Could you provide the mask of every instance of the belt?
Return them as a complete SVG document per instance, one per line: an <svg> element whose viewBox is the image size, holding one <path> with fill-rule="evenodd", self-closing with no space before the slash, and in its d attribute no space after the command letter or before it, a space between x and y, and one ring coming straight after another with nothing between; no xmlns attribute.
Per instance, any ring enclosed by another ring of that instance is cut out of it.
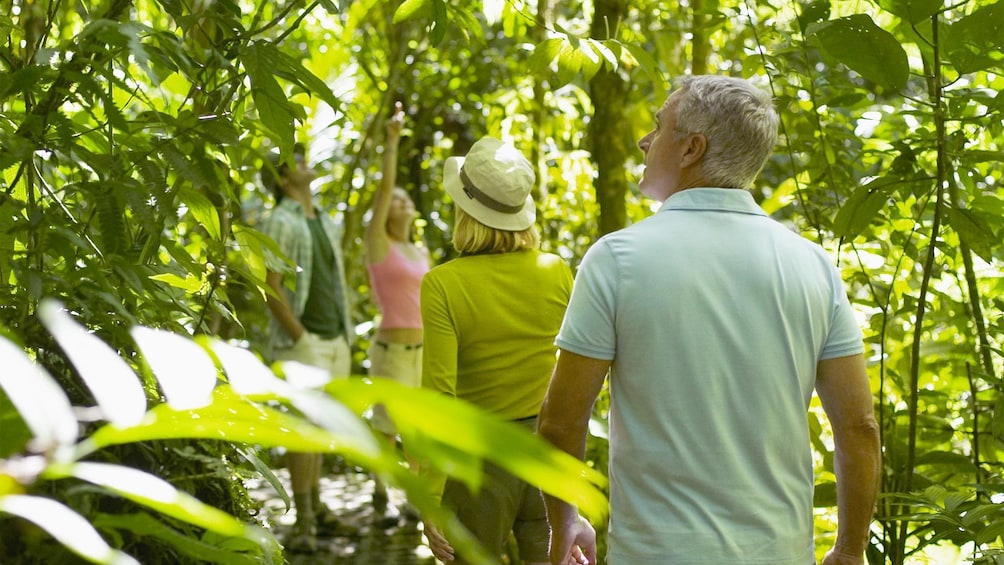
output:
<svg viewBox="0 0 1004 565"><path fill-rule="evenodd" d="M393 344L380 341L375 341L375 343L385 349L389 349L392 345L401 347L408 351L412 350L416 350L422 348L423 344L422 343L412 344Z"/></svg>

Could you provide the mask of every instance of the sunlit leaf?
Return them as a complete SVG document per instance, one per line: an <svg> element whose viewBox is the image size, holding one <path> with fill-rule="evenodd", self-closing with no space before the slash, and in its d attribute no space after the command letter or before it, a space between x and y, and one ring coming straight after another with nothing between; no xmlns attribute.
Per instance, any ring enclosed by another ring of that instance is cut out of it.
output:
<svg viewBox="0 0 1004 565"><path fill-rule="evenodd" d="M394 13L393 19L393 23L397 24L410 19L418 17L426 13L430 4L430 0L406 0L397 7Z"/></svg>
<svg viewBox="0 0 1004 565"><path fill-rule="evenodd" d="M879 6L912 24L915 24L930 17L944 8L944 0L877 0Z"/></svg>
<svg viewBox="0 0 1004 565"><path fill-rule="evenodd" d="M212 360L206 352L190 339L165 331L137 326L130 331L152 372L160 384L168 404L179 410L202 407L211 402L213 389L217 381L217 370Z"/></svg>
<svg viewBox="0 0 1004 565"><path fill-rule="evenodd" d="M208 563L224 563L228 565L263 565L263 555L257 555L237 553L229 549L220 547L195 538L190 534L171 527L145 512L139 512L123 515L100 514L94 518L94 525L98 528L127 531L143 538L155 538L164 542L176 550L179 554L191 558L193 562ZM271 562L282 563L282 559L277 555Z"/></svg>
<svg viewBox="0 0 1004 565"><path fill-rule="evenodd" d="M46 299L39 305L38 317L60 345L92 393L105 418L114 425L125 427L139 423L147 408L146 397L139 378L126 362L101 339L89 332L78 323L54 300Z"/></svg>
<svg viewBox="0 0 1004 565"><path fill-rule="evenodd" d="M207 232L212 239L217 240L221 239L221 230L218 211L208 198L203 194L195 190L187 189L183 189L178 193L182 201L187 207L189 211L198 222Z"/></svg>
<svg viewBox="0 0 1004 565"><path fill-rule="evenodd" d="M946 55L959 73L970 73L985 69L1000 68L1004 63L1004 2L999 1L976 10L972 13L946 26L944 44Z"/></svg>
<svg viewBox="0 0 1004 565"><path fill-rule="evenodd" d="M488 25L494 25L499 22L502 18L503 11L505 6L505 0L484 0L483 5L483 12Z"/></svg>
<svg viewBox="0 0 1004 565"><path fill-rule="evenodd" d="M379 448L370 432L361 437L328 431L292 414L236 395L228 386L220 385L214 390L212 404L192 410L175 410L165 403L150 410L141 425L123 429L105 425L80 444L78 458L99 449L113 445L161 439L207 439L243 443L268 447L285 447L289 450L310 453L338 453L360 463L378 464L373 460Z"/></svg>
<svg viewBox="0 0 1004 565"><path fill-rule="evenodd" d="M908 58L899 41L891 34L876 25L870 16L863 14L855 14L850 16L813 25L809 29L809 35L816 37L827 52L839 61L865 78L886 88L899 91L905 87L909 74Z"/></svg>
<svg viewBox="0 0 1004 565"><path fill-rule="evenodd" d="M112 548L103 540L91 524L82 516L61 503L48 498L20 495L0 496L0 511L21 517L36 524L58 541L76 554L92 563L115 565L139 564L140 563L128 555Z"/></svg>
<svg viewBox="0 0 1004 565"><path fill-rule="evenodd" d="M982 217L967 209L951 208L948 215L950 226L958 233L960 238L976 253L988 263L992 261L993 248L1001 243L991 227Z"/></svg>
<svg viewBox="0 0 1004 565"><path fill-rule="evenodd" d="M268 367L249 350L233 346L216 339L210 339L208 345L219 361L234 392L241 395L278 394L288 397L291 387L287 382L276 377Z"/></svg>
<svg viewBox="0 0 1004 565"><path fill-rule="evenodd" d="M536 73L542 74L549 71L553 62L556 60L566 42L563 38L549 38L536 45L532 53L527 61L529 68Z"/></svg>
<svg viewBox="0 0 1004 565"><path fill-rule="evenodd" d="M840 208L833 222L833 232L839 237L855 237L869 225L884 206L895 183L899 179L879 179L857 188L854 192Z"/></svg>
<svg viewBox="0 0 1004 565"><path fill-rule="evenodd" d="M606 498L597 486L606 484L602 474L544 441L524 428L481 410L472 405L427 389L412 389L384 379L376 379L371 383L357 379L336 379L325 387L329 393L346 403L383 403L407 443L413 439L424 442L435 441L463 453L489 460L555 496L577 504L584 514L600 519L606 512ZM439 462L448 468L450 462Z"/></svg>
<svg viewBox="0 0 1004 565"><path fill-rule="evenodd" d="M44 449L71 444L77 439L78 424L67 396L52 377L28 358L23 351L5 338L0 335L0 364L3 368L0 372L0 385L29 428L40 448Z"/></svg>
<svg viewBox="0 0 1004 565"><path fill-rule="evenodd" d="M284 155L292 154L294 142L293 112L285 93L275 78L275 69L281 59L277 47L265 42L255 42L241 49L240 56L252 84L251 93L261 121L276 138L280 153Z"/></svg>
<svg viewBox="0 0 1004 565"><path fill-rule="evenodd" d="M200 292L203 286L203 281L191 273L186 273L185 279L173 273L163 273L156 275L151 275L149 279L162 282L176 288L183 289L186 293L193 294Z"/></svg>
<svg viewBox="0 0 1004 565"><path fill-rule="evenodd" d="M245 524L224 512L201 502L192 496L177 489L165 480L140 470L114 464L82 462L73 464L53 465L46 470L45 477L52 479L74 477L103 487L132 501L177 519L223 535L244 537L265 546L275 542L265 530Z"/></svg>

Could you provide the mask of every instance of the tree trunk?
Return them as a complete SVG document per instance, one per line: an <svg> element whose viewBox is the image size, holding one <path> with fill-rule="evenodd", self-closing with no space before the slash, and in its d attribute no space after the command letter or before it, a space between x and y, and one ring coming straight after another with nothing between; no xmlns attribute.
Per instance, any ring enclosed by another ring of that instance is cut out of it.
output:
<svg viewBox="0 0 1004 565"><path fill-rule="evenodd" d="M625 198L628 188L625 165L631 150L630 132L621 131L625 124L630 122L626 116L628 84L618 71L604 67L590 80L590 93L594 110L589 126L593 157L598 173L595 183L596 198L600 209L599 228L601 235L623 228L627 221ZM595 5L595 11L591 27L591 37L607 38L609 33L615 36L617 28L628 7L626 0L598 0Z"/></svg>

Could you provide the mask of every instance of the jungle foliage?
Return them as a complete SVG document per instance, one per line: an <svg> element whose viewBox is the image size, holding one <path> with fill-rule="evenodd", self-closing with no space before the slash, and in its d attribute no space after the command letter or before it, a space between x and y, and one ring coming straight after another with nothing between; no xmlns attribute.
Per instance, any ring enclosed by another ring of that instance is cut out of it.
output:
<svg viewBox="0 0 1004 565"><path fill-rule="evenodd" d="M267 534L238 522L187 519L216 513L201 507L181 515L105 487L84 486L90 465L111 465L138 482L162 480L175 492L247 521L254 505L233 478L267 474L261 449L290 439L254 440L238 424L219 442L190 429L92 445L176 408L139 329L177 336L203 364L215 394L181 410L298 408L305 435L421 494L381 445L355 426L375 397L398 406L400 420L422 420L406 393L356 379L316 401L349 407L339 427L296 404L286 391L237 392L218 349L260 352L264 315L264 258L272 246L253 227L271 201L256 178L265 154L306 140L320 175L318 201L341 219L358 335L355 371L362 375L373 310L362 260L361 231L379 171L383 124L397 99L405 103L409 125L400 147L398 176L424 218L418 233L437 261L448 260L451 213L439 183L442 162L486 133L514 141L538 166L537 202L545 246L575 264L598 235L646 217L654 207L633 190L641 165L635 143L648 129L674 75L710 72L753 77L774 94L783 119L782 139L753 192L770 214L826 247L839 262L866 334L885 455L883 489L868 556L871 563L913 563L938 545L978 562L998 562L1003 531L1004 343L1004 189L1000 184L1004 149L1004 0L918 0L750 2L735 0L550 2L407 0L403 2L106 0L98 2L0 0L0 139L0 327L5 335L0 400L0 552L35 564L66 550L23 522L23 497L46 498L79 516L104 552L95 562L116 562L128 554L149 563L195 560L180 549L195 539L219 562L280 559ZM71 350L85 339L140 385L144 403L119 422ZM823 552L833 535L832 445L816 405L810 413L817 456L818 548ZM416 444L443 465L488 457L476 441L445 448L433 430L415 428ZM589 464L605 470L605 398L596 405ZM39 420L16 385L68 409ZM494 430L492 420L447 406L448 416ZM495 455L519 467L523 452L503 446ZM51 320L87 330L60 336ZM539 469L526 468L540 483L561 483ZM265 368L254 355L240 366ZM67 311L45 306L56 297Z"/></svg>

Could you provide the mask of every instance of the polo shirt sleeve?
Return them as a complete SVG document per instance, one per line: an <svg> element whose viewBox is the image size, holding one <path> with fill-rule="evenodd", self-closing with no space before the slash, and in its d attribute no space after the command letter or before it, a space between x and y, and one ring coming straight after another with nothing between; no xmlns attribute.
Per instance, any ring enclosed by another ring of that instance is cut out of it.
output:
<svg viewBox="0 0 1004 565"><path fill-rule="evenodd" d="M819 357L820 360L837 358L862 353L864 349L863 344L862 333L851 306L842 280L836 267L832 267L831 280L834 296L833 310L831 318L830 331Z"/></svg>
<svg viewBox="0 0 1004 565"><path fill-rule="evenodd" d="M614 256L606 242L602 238L588 250L581 263L575 279L568 307L555 343L559 348L587 357L604 360L614 360L616 348L616 302L618 270Z"/></svg>
<svg viewBox="0 0 1004 565"><path fill-rule="evenodd" d="M433 270L424 276L421 285L420 302L423 326L423 339L424 345L422 375L422 386L451 396L456 397L458 341L456 333L448 307L445 289Z"/></svg>

